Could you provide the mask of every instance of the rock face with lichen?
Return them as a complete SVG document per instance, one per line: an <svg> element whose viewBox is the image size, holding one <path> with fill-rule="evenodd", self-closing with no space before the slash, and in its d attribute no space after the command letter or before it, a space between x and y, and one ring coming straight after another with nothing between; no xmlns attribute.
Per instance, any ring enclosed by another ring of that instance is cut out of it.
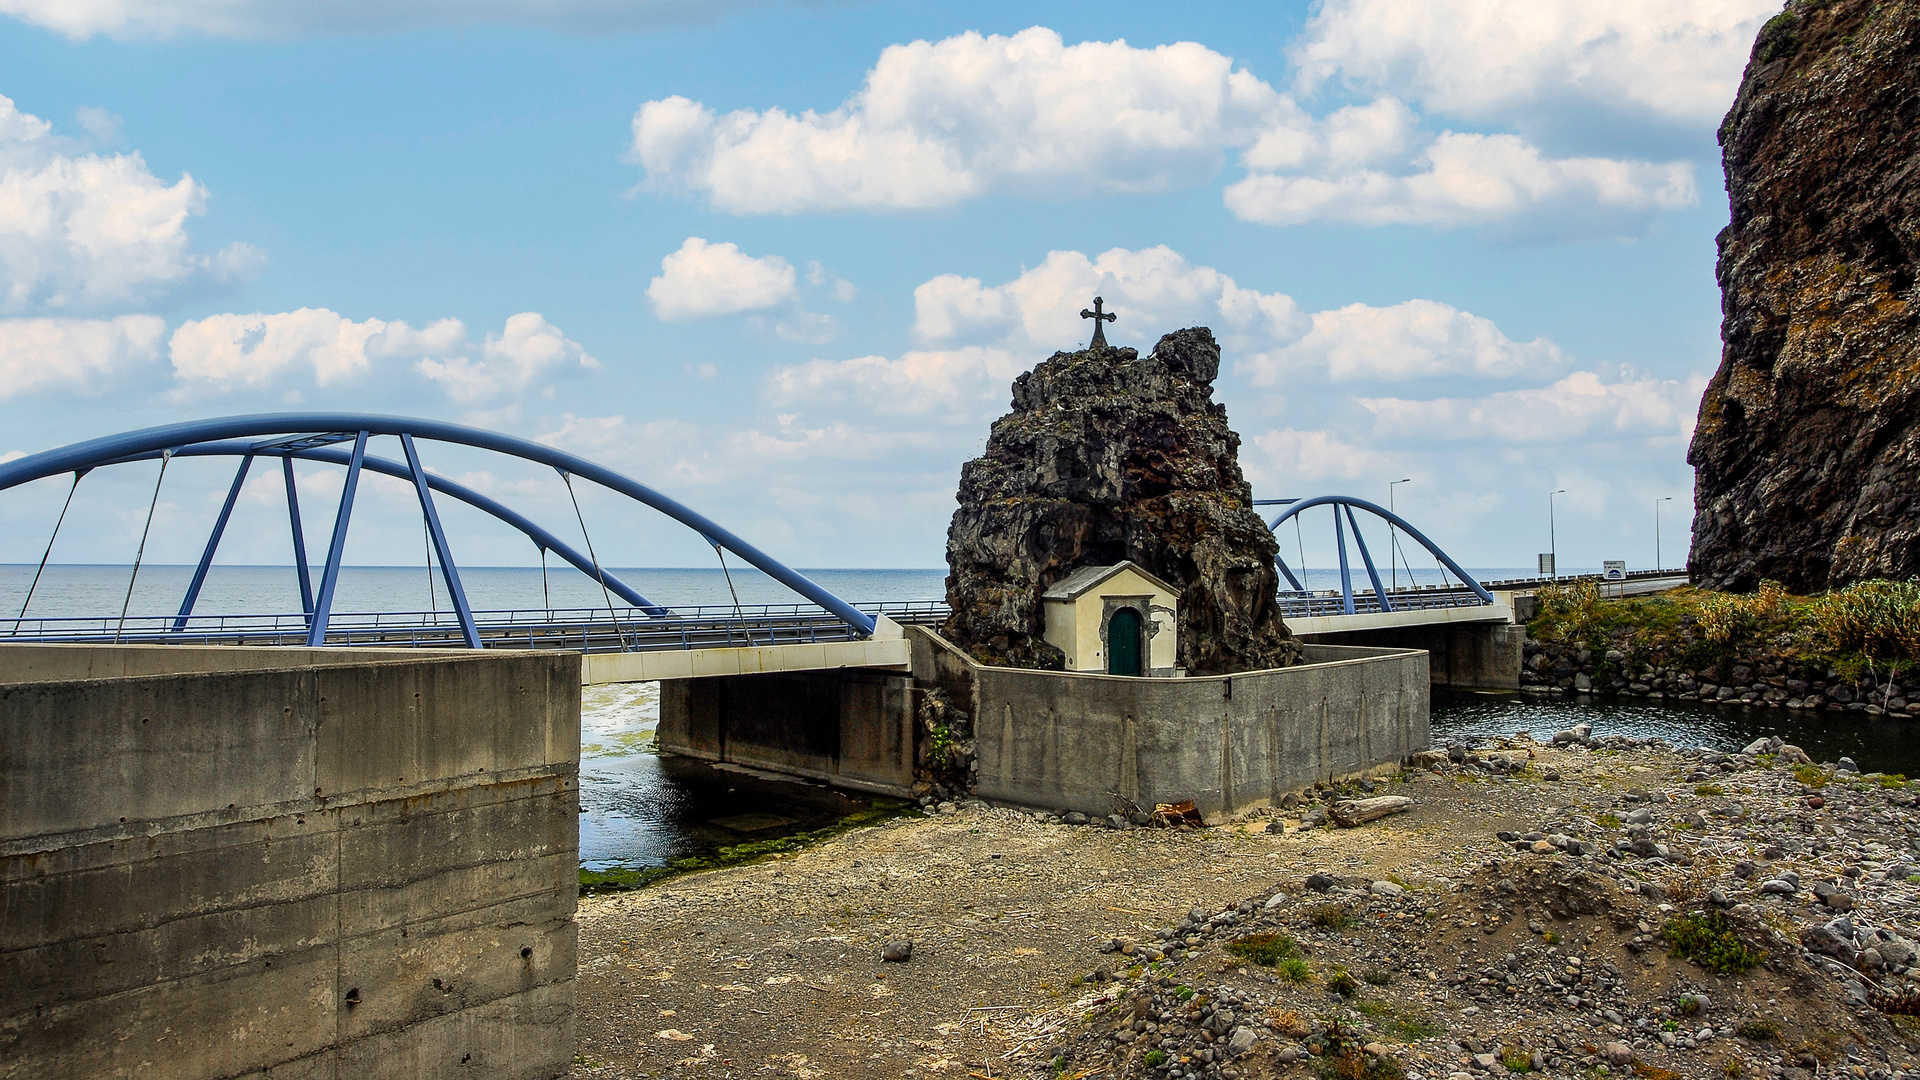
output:
<svg viewBox="0 0 1920 1080"><path fill-rule="evenodd" d="M1734 106L1720 129L1732 219L1719 238L1718 279L1723 292L1723 360L1704 395L1688 460L1696 469L1696 512L1690 570L1701 585L1743 591L1770 577L1797 591L1815 591L1870 577L1920 575L1920 305L1915 304L1916 256L1920 254L1920 2L1913 0L1795 0L1759 34Z"/></svg>
<svg viewBox="0 0 1920 1080"><path fill-rule="evenodd" d="M1215 674L1285 666L1299 661L1299 645L1283 624L1277 608L1276 542L1251 504L1251 491L1236 460L1240 438L1229 428L1224 407L1211 399L1221 354L1208 328L1193 328L1166 335L1146 358L1130 348L1103 347L1052 356L1014 381L1012 411L994 424L984 455L965 464L948 538L947 597L953 611L943 633L986 664L1058 670L1065 656L1043 638L1042 593L1079 567L1130 560L1179 589L1178 662L1192 674Z"/></svg>

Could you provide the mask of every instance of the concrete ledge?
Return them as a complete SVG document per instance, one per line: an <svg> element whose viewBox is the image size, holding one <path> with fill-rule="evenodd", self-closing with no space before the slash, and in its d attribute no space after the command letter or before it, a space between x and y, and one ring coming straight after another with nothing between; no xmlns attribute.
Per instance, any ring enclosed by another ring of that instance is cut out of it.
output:
<svg viewBox="0 0 1920 1080"><path fill-rule="evenodd" d="M581 679L586 685L849 668L907 670L910 665L910 648L899 625L882 616L873 636L863 640L784 645L586 654Z"/></svg>

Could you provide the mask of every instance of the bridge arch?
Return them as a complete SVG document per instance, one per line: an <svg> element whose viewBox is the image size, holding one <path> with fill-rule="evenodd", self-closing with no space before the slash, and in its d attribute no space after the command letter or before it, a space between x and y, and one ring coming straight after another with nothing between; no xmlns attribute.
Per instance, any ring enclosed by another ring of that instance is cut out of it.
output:
<svg viewBox="0 0 1920 1080"><path fill-rule="evenodd" d="M729 551L841 620L860 636L872 635L876 620L690 507L618 472L551 446L492 431L435 420L373 414L318 412L234 416L147 428L77 443L0 464L0 491L43 478L73 472L76 482L91 470L109 465L179 456L236 456L242 461L208 541L175 625L185 625L254 458L280 457L283 462L310 645L323 645L360 471L366 469L413 481L468 645L478 648L481 642L430 492L437 491L479 508L524 533L542 550L553 552L652 617L671 613L603 569L589 551L586 556L527 518L487 496L422 468L415 438L488 450L553 467L564 477L580 476L643 504L694 530L711 546ZM294 459L343 464L348 468L319 589L309 595L309 576L291 464ZM380 435L400 437L404 462L369 456L367 440ZM351 442L351 453L326 448Z"/></svg>
<svg viewBox="0 0 1920 1080"><path fill-rule="evenodd" d="M1357 497L1337 495L1325 495L1293 501L1267 525L1273 531L1305 510L1324 505L1332 507L1335 527L1335 544L1339 561L1343 614L1353 615L1356 610L1350 563L1346 543L1347 528L1351 528L1353 539L1382 611L1391 613L1394 609L1388 592L1383 586L1354 512L1358 509L1373 514L1418 542L1485 604L1495 604L1494 598L1488 590L1416 527L1392 511ZM1297 592L1307 592L1305 586L1277 554L1276 567Z"/></svg>

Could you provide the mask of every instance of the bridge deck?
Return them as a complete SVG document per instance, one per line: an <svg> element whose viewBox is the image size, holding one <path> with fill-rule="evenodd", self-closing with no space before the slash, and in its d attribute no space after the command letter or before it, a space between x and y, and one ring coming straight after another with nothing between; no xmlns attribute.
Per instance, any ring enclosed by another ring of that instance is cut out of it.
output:
<svg viewBox="0 0 1920 1080"><path fill-rule="evenodd" d="M588 653L588 682L623 682L702 675L860 666L898 668L906 663L900 624L940 624L950 611L943 600L854 604L881 623L873 636L864 638L837 615L807 604L680 607L658 616L633 608L499 610L474 612L483 645L496 648L561 649ZM49 617L0 620L0 641L37 642L285 646L307 644L309 622L304 614L245 615ZM1512 621L1512 608L1505 602L1490 605L1465 587L1389 589L1386 610L1373 592L1355 593L1350 615L1339 592L1283 593L1277 599L1282 615L1294 633L1313 635L1394 627ZM462 648L464 639L452 611L334 614L326 633L327 646ZM1656 591L1686 583L1683 575L1643 572L1606 587L1626 594ZM1547 578L1488 583L1497 597L1546 585Z"/></svg>

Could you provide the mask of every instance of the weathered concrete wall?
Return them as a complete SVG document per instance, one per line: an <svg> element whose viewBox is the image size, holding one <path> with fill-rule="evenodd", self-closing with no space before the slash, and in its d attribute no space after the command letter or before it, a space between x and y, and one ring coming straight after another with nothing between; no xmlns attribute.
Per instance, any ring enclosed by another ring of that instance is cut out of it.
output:
<svg viewBox="0 0 1920 1080"><path fill-rule="evenodd" d="M0 1077L348 1078L353 1077L556 1077L571 1063L577 868L579 656L557 653L401 654L340 650L0 646ZM32 674L143 671L141 675L44 681Z"/></svg>
<svg viewBox="0 0 1920 1080"><path fill-rule="evenodd" d="M1517 689L1522 662L1526 627L1516 624L1490 623L1400 627L1322 634L1302 634L1302 640L1322 644L1425 650L1430 654L1431 685L1458 688L1485 689Z"/></svg>
<svg viewBox="0 0 1920 1080"><path fill-rule="evenodd" d="M1231 814L1260 806L1319 781L1388 767L1429 744L1429 683L1425 654L1404 650L1308 645L1305 664L1284 669L1201 678L1143 679L980 666L929 631L914 627L916 673L971 709L978 750L978 791L985 798L1027 806L1105 814L1131 803L1150 810L1154 803L1191 799L1205 815Z"/></svg>
<svg viewBox="0 0 1920 1080"><path fill-rule="evenodd" d="M724 761L822 780L852 789L903 796L913 782L915 689L909 676L866 669L841 669L820 672L738 675L662 680L658 737L663 750L712 761Z"/></svg>

